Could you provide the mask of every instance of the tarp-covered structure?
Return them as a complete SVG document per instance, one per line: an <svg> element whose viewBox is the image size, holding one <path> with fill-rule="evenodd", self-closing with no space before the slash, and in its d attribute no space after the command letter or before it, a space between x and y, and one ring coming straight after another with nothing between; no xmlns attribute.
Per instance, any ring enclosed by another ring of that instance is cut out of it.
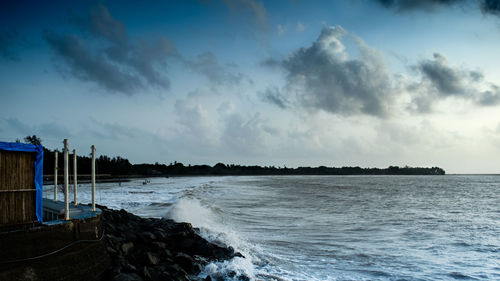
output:
<svg viewBox="0 0 500 281"><path fill-rule="evenodd" d="M34 181L36 190L36 208L35 206L37 221L42 222L43 218L43 151L44 151L42 146L38 145L19 143L0 142L0 150L18 152L25 152L36 153L34 165L35 173Z"/></svg>

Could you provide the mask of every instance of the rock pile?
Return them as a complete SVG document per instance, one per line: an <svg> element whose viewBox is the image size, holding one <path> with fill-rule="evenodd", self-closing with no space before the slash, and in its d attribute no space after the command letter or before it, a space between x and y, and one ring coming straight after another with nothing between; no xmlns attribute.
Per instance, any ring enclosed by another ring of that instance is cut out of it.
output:
<svg viewBox="0 0 500 281"><path fill-rule="evenodd" d="M138 280L196 280L203 266L209 262L226 260L236 257L243 257L240 253L235 252L232 247L225 247L208 242L198 234L199 230L193 227L188 223L178 223L172 220L165 219L142 218L122 210L118 211L99 206L103 211L103 226L105 233L107 250L111 260L111 265L107 273L107 280L121 281ZM211 280L210 275L204 280ZM242 279L249 279L245 275Z"/></svg>

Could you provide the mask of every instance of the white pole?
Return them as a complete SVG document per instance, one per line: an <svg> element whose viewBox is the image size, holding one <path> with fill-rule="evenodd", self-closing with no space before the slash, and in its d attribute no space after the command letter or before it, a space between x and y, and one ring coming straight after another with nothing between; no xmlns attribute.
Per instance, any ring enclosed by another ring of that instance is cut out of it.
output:
<svg viewBox="0 0 500 281"><path fill-rule="evenodd" d="M70 219L69 214L69 193L68 191L69 183L68 176L69 178L68 171L69 153L68 144L68 140L64 138L64 183L65 203L65 220L69 220Z"/></svg>
<svg viewBox="0 0 500 281"><path fill-rule="evenodd" d="M58 178L58 151L55 151L55 158L54 175L54 201L57 201L57 196Z"/></svg>
<svg viewBox="0 0 500 281"><path fill-rule="evenodd" d="M96 178L95 171L95 147L93 144L91 147L92 154L91 171L92 193L92 211L96 212L95 201L95 176Z"/></svg>
<svg viewBox="0 0 500 281"><path fill-rule="evenodd" d="M74 149L73 152L73 171L74 189L74 204L75 206L78 205L77 198L77 158L76 149Z"/></svg>

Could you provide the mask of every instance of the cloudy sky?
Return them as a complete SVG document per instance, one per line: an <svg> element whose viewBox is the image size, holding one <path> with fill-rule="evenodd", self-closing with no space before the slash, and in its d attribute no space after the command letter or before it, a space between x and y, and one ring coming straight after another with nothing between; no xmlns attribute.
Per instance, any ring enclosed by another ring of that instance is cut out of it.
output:
<svg viewBox="0 0 500 281"><path fill-rule="evenodd" d="M134 163L148 162L198 164L230 163L287 166L339 166L386 167L390 165L440 166L450 173L500 173L500 0L370 0L314 1L202 0L196 1L149 1L145 4L131 1L2 1L0 7L0 141L11 141L36 133L48 148L61 148L64 137L82 154L90 153L90 145L95 144L99 153L126 157Z"/></svg>

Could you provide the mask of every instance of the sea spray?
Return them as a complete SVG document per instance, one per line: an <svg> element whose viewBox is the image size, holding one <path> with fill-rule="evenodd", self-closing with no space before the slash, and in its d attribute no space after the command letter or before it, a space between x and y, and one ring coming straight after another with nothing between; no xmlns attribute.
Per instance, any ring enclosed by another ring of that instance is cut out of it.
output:
<svg viewBox="0 0 500 281"><path fill-rule="evenodd" d="M251 246L230 225L224 223L223 219L216 215L215 209L219 209L215 206L204 206L198 199L184 197L178 200L178 202L171 207L166 217L179 222L189 222L195 227L200 229L200 235L204 238L211 242L224 244L232 247L237 251L243 254L244 257L236 257L230 260L221 262L212 262L205 267L200 274L200 278L209 275L215 278L222 278L225 280L241 280L242 276L248 276L251 280L255 278L254 260L256 259L252 252Z"/></svg>
<svg viewBox="0 0 500 281"><path fill-rule="evenodd" d="M190 222L193 226L206 229L212 229L216 223L216 219L214 214L208 207L202 206L199 200L188 198L181 198L174 204L166 216L174 220L181 222Z"/></svg>

